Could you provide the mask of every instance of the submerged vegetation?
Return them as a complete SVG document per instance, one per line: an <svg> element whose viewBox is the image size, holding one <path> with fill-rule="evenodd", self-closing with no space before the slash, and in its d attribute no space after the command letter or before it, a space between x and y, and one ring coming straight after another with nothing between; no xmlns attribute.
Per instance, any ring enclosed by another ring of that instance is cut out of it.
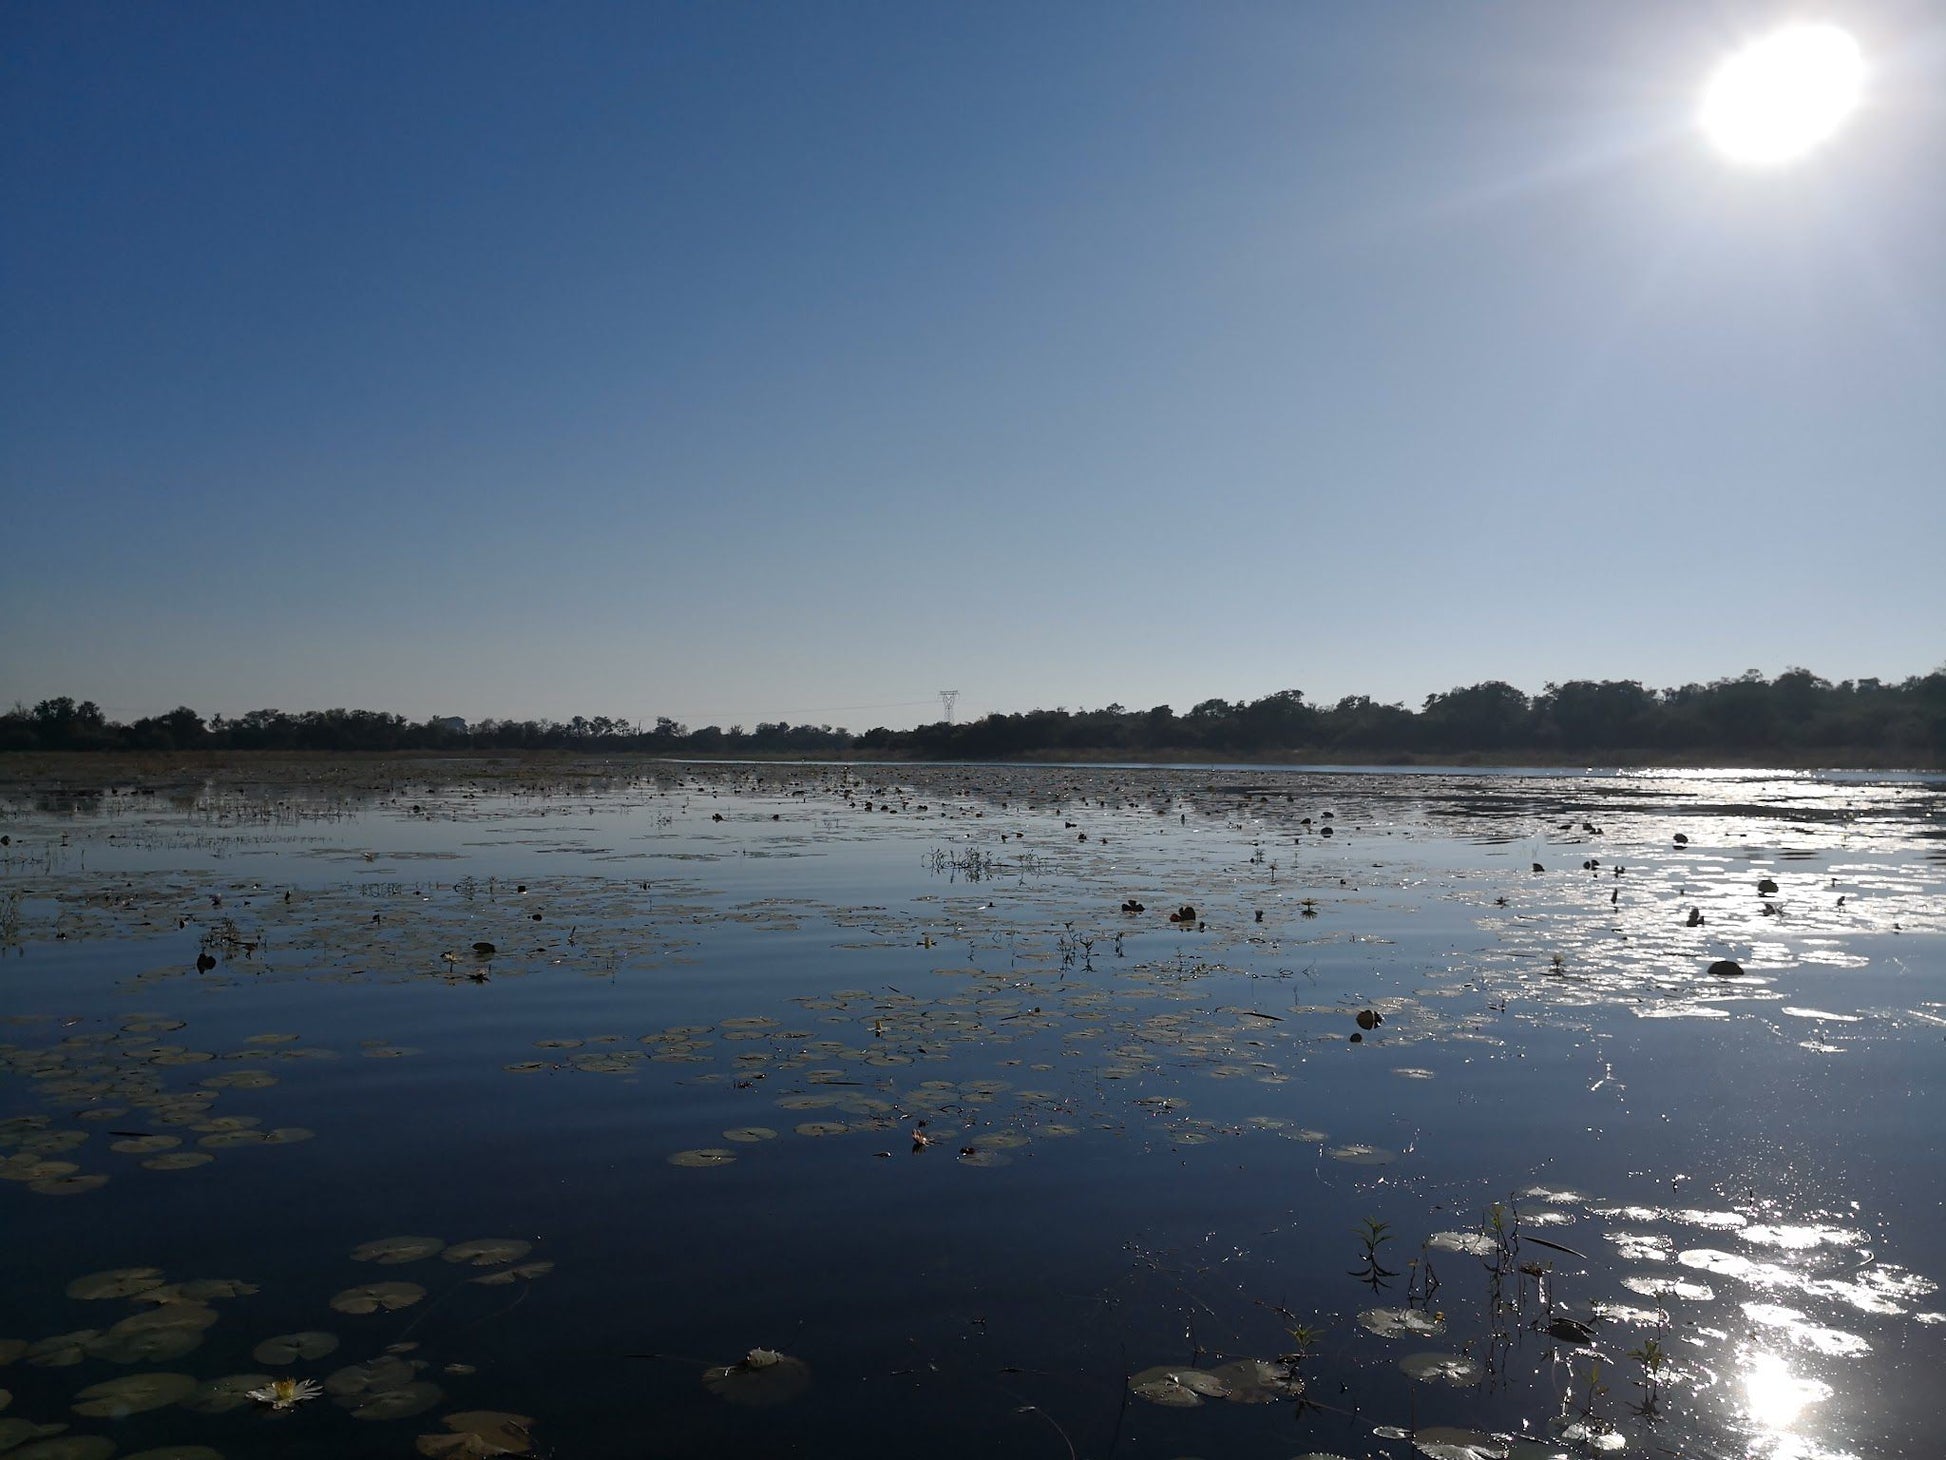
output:
<svg viewBox="0 0 1946 1460"><path fill-rule="evenodd" d="M1427 696L1418 711L1356 695L1314 706L1300 689L1283 690L1252 701L1205 700L1180 715L1171 707L1037 710L897 731L880 727L858 734L827 725L687 726L665 716L646 727L623 718L576 716L566 721L433 718L418 722L384 712L338 709L292 713L270 708L206 719L189 707L123 724L110 721L94 703L56 697L0 715L0 751L515 751L566 750L696 756L823 756L849 754L927 759L1251 757L1292 761L1396 760L1474 757L1551 762L1683 760L1916 766L1946 764L1946 668L1893 683L1870 678L1833 682L1801 668L1768 679L1755 670L1738 677L1654 691L1633 680L1551 683L1535 696L1495 680Z"/></svg>

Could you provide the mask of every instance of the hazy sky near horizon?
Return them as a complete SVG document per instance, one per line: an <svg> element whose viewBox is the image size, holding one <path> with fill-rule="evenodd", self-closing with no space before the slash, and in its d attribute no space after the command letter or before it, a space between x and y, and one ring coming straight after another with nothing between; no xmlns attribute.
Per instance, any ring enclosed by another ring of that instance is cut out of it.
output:
<svg viewBox="0 0 1946 1460"><path fill-rule="evenodd" d="M442 714L895 724L938 718L937 688L961 689L960 712L1250 698L1282 688L1403 700L1482 679L1639 678L1655 686L1800 664L1835 678L1926 673L1946 652L1946 9L1906 3L1242 3L138 5L16 0L0 16L0 696L95 698L114 714L353 706ZM1750 172L1714 156L1692 125L1708 70L1742 39L1808 14L1849 28L1870 65L1866 104L1841 136L1795 167Z"/></svg>

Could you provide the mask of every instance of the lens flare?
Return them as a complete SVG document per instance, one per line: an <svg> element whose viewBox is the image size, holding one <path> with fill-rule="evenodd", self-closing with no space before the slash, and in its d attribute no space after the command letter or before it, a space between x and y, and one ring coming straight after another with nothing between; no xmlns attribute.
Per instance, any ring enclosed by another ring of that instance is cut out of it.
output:
<svg viewBox="0 0 1946 1460"><path fill-rule="evenodd" d="M1721 63L1706 88L1698 120L1704 136L1729 160L1752 166L1775 166L1800 158L1833 135L1856 108L1862 96L1865 69L1858 43L1845 31L1825 23L1788 27L1752 44Z"/></svg>

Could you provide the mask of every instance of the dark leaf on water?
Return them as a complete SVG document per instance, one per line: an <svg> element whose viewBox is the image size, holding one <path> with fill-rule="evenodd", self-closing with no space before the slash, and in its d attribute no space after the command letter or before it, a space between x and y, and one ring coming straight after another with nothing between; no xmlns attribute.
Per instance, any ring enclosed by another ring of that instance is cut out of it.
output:
<svg viewBox="0 0 1946 1460"><path fill-rule="evenodd" d="M735 1364L708 1369L703 1376L703 1385L718 1397L734 1404L752 1407L765 1407L786 1402L800 1396L810 1385L810 1368L803 1360L770 1349L754 1348Z"/></svg>
<svg viewBox="0 0 1946 1460"><path fill-rule="evenodd" d="M298 1362L319 1358L334 1352L339 1346L339 1339L331 1333L319 1331L305 1331L275 1336L264 1340L252 1350L253 1360L279 1369L288 1367Z"/></svg>
<svg viewBox="0 0 1946 1460"><path fill-rule="evenodd" d="M531 1449L534 1420L528 1416L496 1411L469 1411L444 1416L442 1421L451 1433L444 1435L421 1435L416 1443L422 1455L440 1457L479 1457L528 1454Z"/></svg>
<svg viewBox="0 0 1946 1460"><path fill-rule="evenodd" d="M518 1239L475 1239L448 1247L442 1255L444 1261L484 1267L515 1261L527 1255L532 1249L532 1243Z"/></svg>

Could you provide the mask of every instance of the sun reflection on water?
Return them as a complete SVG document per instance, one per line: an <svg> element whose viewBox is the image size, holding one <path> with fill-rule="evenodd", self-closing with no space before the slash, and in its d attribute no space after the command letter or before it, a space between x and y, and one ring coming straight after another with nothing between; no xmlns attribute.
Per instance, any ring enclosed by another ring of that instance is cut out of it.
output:
<svg viewBox="0 0 1946 1460"><path fill-rule="evenodd" d="M1763 1430L1776 1434L1794 1429L1808 1407L1830 1397L1833 1391L1827 1383L1794 1375L1783 1357L1773 1353L1760 1353L1752 1356L1746 1364L1742 1378L1746 1417Z"/></svg>

